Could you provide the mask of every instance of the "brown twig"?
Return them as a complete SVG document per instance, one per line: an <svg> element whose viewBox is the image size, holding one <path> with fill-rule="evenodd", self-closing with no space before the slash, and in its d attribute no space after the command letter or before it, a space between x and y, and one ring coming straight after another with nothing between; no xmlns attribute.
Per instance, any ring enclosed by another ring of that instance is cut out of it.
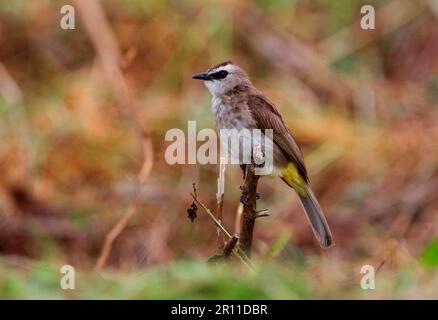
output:
<svg viewBox="0 0 438 320"><path fill-rule="evenodd" d="M265 209L257 211L255 213L255 218L265 217L270 216L270 213L268 209Z"/></svg>
<svg viewBox="0 0 438 320"><path fill-rule="evenodd" d="M223 207L224 193L225 177L225 173L226 165L222 160L219 167L219 175L217 183L217 192L216 196L217 202L217 217L218 221L222 224L223 218ZM224 239L222 233L218 227L217 229L217 238L219 250L220 250L224 249L224 244L225 246Z"/></svg>
<svg viewBox="0 0 438 320"><path fill-rule="evenodd" d="M242 249L249 258L251 255L252 244L254 227L256 216L257 183L258 185L259 176L255 174L253 164L247 166L246 176L244 184L242 188L242 192L243 208L241 225L240 236L240 245Z"/></svg>
<svg viewBox="0 0 438 320"><path fill-rule="evenodd" d="M228 239L232 239L232 236L222 225L216 218L212 212L201 202L199 201L195 195L191 193L191 195L194 201L200 205L208 215L214 223ZM246 265L248 268L252 270L251 264L249 258L245 253L240 247L238 243L232 251L234 255L240 259L242 263Z"/></svg>
<svg viewBox="0 0 438 320"><path fill-rule="evenodd" d="M236 210L236 213L234 227L235 233L239 233L241 228L241 224L243 209L243 205L240 201Z"/></svg>
<svg viewBox="0 0 438 320"><path fill-rule="evenodd" d="M375 274L377 277L377 275L386 262L385 258L384 260L381 261L383 262L381 262L376 270Z"/></svg>
<svg viewBox="0 0 438 320"><path fill-rule="evenodd" d="M235 235L232 235L231 239L228 240L224 247L223 252L223 257L227 258L230 257L231 254L239 239L238 235L237 234L233 234Z"/></svg>
<svg viewBox="0 0 438 320"><path fill-rule="evenodd" d="M134 195L132 200L128 207L120 219L108 233L105 238L100 254L94 268L96 272L97 271L103 268L110 254L114 241L125 228L130 220L136 212L140 198L141 192L141 188L144 184L151 169L151 167L147 161L146 154L145 155L145 160L143 163L142 169L138 177ZM145 153L149 153L149 147L144 147Z"/></svg>
<svg viewBox="0 0 438 320"><path fill-rule="evenodd" d="M141 188L144 184L152 168L153 162L153 151L151 139L141 123L138 120L137 114L138 106L120 68L121 54L116 40L111 30L110 26L99 1L76 0L76 4L78 8L86 30L96 50L99 60L108 80L108 82L120 106L126 109L128 115L135 129L143 148L144 159L141 170L137 177L137 181L134 195L128 207L121 218L106 236L98 259L95 266L95 270L100 270L105 264L111 251L113 243L117 236L121 233L137 210Z"/></svg>

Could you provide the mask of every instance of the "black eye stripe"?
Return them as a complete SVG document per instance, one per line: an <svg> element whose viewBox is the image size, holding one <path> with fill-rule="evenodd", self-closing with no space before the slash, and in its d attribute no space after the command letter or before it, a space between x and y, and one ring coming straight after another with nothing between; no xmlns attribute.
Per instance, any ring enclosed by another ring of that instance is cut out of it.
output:
<svg viewBox="0 0 438 320"><path fill-rule="evenodd" d="M220 79L224 79L228 74L228 72L224 70L223 70L216 72L212 74L209 75L214 79L218 80Z"/></svg>

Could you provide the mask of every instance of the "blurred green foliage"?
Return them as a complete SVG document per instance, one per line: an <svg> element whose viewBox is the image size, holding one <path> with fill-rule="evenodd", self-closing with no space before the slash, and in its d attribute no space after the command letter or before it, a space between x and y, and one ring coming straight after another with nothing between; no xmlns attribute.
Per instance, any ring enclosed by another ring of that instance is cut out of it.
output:
<svg viewBox="0 0 438 320"><path fill-rule="evenodd" d="M251 272L239 265L227 264L208 265L201 262L180 261L168 266L154 267L147 270L118 273L105 272L96 274L77 271L75 277L75 290L61 290L60 285L61 273L54 266L39 262L28 264L22 270L6 266L4 261L0 261L0 299L7 299L337 299L416 298L433 298L436 293L436 276L433 281L428 281L414 270L402 269L389 276L385 274L376 276L376 290L361 290L359 270L350 270L358 275L350 279L339 275L335 272L330 276L330 265L325 265L328 277L311 276L308 272L309 265L298 266L291 263L269 263L255 262L254 271Z"/></svg>
<svg viewBox="0 0 438 320"><path fill-rule="evenodd" d="M426 245L422 253L421 254L421 261L423 265L429 268L434 268L438 267L438 238Z"/></svg>

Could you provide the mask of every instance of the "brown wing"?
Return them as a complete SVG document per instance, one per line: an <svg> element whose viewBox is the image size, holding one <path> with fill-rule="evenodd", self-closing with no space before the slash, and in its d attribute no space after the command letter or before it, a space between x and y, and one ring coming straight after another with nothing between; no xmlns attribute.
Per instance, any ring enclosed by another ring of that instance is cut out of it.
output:
<svg viewBox="0 0 438 320"><path fill-rule="evenodd" d="M261 129L273 129L273 134L274 142L282 151L286 158L293 162L296 166L299 172L304 179L308 182L307 172L304 164L304 160L300 148L293 137L292 134L285 124L280 114L274 105L260 93L253 93L248 96L248 102L249 108L254 118L256 119L257 127Z"/></svg>

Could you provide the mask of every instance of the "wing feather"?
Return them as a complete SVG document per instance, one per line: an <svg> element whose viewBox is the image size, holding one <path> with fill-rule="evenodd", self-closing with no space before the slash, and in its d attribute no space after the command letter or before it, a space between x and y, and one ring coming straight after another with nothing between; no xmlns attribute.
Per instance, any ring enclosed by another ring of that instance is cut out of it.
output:
<svg viewBox="0 0 438 320"><path fill-rule="evenodd" d="M280 114L273 103L268 100L265 96L260 93L253 93L248 96L248 104L251 112L256 121L258 129L272 129L274 142L281 150L286 158L295 164L299 172L306 182L308 181L307 172L301 150L290 131L285 124Z"/></svg>

